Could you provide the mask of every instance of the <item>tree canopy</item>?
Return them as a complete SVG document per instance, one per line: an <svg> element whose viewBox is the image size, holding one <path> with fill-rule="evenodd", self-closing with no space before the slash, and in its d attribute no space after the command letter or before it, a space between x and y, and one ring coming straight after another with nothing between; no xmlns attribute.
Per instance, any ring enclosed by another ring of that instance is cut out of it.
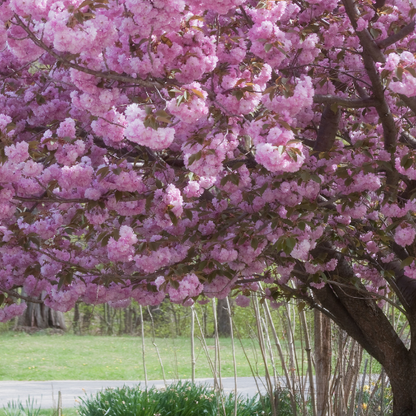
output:
<svg viewBox="0 0 416 416"><path fill-rule="evenodd" d="M398 387L401 378L415 381L410 372L416 351L406 348L379 306L390 301L407 316L414 337L416 326L415 290L416 280L415 224L416 198L416 45L414 0L80 0L1 0L0 5L0 260L1 322L23 313L26 304L14 301L20 297L27 300L45 293L40 301L57 310L69 311L78 300L93 304L107 302L122 308L134 299L143 305L156 305L166 299L187 305L237 294L237 305L248 305L253 290L276 307L293 295L328 315L385 366L395 392L395 414L416 414L416 396L405 386Z"/></svg>

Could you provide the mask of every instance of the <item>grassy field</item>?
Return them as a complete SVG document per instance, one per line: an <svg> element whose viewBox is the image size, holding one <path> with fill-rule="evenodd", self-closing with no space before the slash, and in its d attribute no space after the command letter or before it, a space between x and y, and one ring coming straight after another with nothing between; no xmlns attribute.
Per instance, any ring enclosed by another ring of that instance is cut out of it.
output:
<svg viewBox="0 0 416 416"><path fill-rule="evenodd" d="M32 381L55 380L116 380L144 380L141 339L137 337L78 336L70 335L30 335L13 332L0 334L0 380L23 380ZM165 339L156 339L167 379L183 379L191 377L190 338ZM162 379L162 371L155 349L150 339L146 339L145 348L148 379ZM230 339L220 339L221 366L222 376L227 377L233 376L233 365ZM241 340L255 372L264 375L264 366L257 343L251 340ZM197 338L195 342L196 362L196 378L213 377L206 356ZM239 376L251 376L252 374L241 346L236 339L236 354ZM214 361L214 339L206 339L210 355Z"/></svg>
<svg viewBox="0 0 416 416"><path fill-rule="evenodd" d="M62 409L62 416L78 416L79 414L76 408L66 408ZM37 415L38 416L57 416L57 411L53 409L41 409ZM0 409L0 416L7 416L11 414L4 409ZM33 409L37 410L35 405Z"/></svg>

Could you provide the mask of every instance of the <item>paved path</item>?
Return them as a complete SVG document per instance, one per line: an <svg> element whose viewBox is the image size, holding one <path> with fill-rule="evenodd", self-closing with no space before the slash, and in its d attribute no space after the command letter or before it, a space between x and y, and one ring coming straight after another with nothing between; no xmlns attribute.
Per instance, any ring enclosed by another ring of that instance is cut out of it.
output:
<svg viewBox="0 0 416 416"><path fill-rule="evenodd" d="M77 405L76 399L80 396L85 396L85 393L90 394L94 394L104 388L128 386L133 386L140 384L144 387L144 381L75 381L0 381L0 408L7 405L9 401L18 399L24 404L28 396L35 399L38 407L49 408L56 406L57 403L58 391L61 391L62 399L62 404L64 408L71 408ZM238 393L252 397L257 393L257 387L252 377L238 377ZM222 381L225 392L228 393L234 390L234 378L223 378ZM149 381L149 387L154 386L158 388L164 387L164 381L156 380L158 381ZM213 385L213 378L206 378L204 379L196 379L198 383ZM260 379L259 386L262 392L266 391ZM171 379L168 383L172 383Z"/></svg>

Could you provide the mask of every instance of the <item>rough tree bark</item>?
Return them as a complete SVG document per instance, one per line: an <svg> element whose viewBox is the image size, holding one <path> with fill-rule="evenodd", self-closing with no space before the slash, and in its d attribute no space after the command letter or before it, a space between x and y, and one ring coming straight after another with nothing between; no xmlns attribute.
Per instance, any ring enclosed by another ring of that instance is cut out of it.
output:
<svg viewBox="0 0 416 416"><path fill-rule="evenodd" d="M44 304L38 303L27 302L27 308L24 314L18 318L18 326L23 327L42 329L53 328L57 329L66 330L65 320L62 312L56 311L51 309Z"/></svg>
<svg viewBox="0 0 416 416"><path fill-rule="evenodd" d="M354 280L354 274L351 266L344 256L329 248L329 244L323 244L317 248L316 253L324 251L338 260L338 267L332 272L327 272L328 280L334 282L321 289L314 289L314 293L327 315L356 340L383 366L390 380L394 398L393 405L393 416L416 416L416 347L415 340L416 308L408 306L407 299L403 299L410 325L412 337L411 347L407 349L387 318L377 304L375 300L366 295L365 287L360 283L351 284ZM400 272L396 272L396 280Z"/></svg>
<svg viewBox="0 0 416 416"><path fill-rule="evenodd" d="M228 337L231 336L231 331L230 320L227 305L227 300L225 299L218 299L217 302L218 332L220 336L224 336Z"/></svg>

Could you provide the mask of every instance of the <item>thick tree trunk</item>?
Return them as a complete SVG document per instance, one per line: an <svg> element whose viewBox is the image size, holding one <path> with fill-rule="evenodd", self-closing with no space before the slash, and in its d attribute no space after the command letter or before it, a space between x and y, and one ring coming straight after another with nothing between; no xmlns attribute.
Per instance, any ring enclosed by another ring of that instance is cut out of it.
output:
<svg viewBox="0 0 416 416"><path fill-rule="evenodd" d="M397 363L397 369L390 374L387 372L390 379L393 395L393 416L416 416L416 363L410 360L404 360L404 363Z"/></svg>
<svg viewBox="0 0 416 416"><path fill-rule="evenodd" d="M34 303L28 302L26 311L23 315L19 317L18 322L18 326L42 329L53 328L64 330L66 330L65 320L62 312L56 311L51 309L44 304Z"/></svg>
<svg viewBox="0 0 416 416"><path fill-rule="evenodd" d="M383 366L390 380L393 394L393 416L416 416L416 305L406 298L406 291L401 288L395 290L406 312L410 324L411 336L411 344L409 350L405 345L374 298L368 296L365 286L356 279L350 263L342 254L333 250L329 243L322 243L314 252L318 255L324 253L337 260L337 268L332 272L326 272L327 276L333 283L325 285L322 289L313 289L316 298L322 306L322 310L354 339ZM388 265L396 274L396 280L399 284L400 269L394 271L394 265Z"/></svg>
<svg viewBox="0 0 416 416"><path fill-rule="evenodd" d="M226 299L218 299L217 302L217 310L218 328L218 332L220 336L227 336L227 337L231 336L231 330L230 321Z"/></svg>

